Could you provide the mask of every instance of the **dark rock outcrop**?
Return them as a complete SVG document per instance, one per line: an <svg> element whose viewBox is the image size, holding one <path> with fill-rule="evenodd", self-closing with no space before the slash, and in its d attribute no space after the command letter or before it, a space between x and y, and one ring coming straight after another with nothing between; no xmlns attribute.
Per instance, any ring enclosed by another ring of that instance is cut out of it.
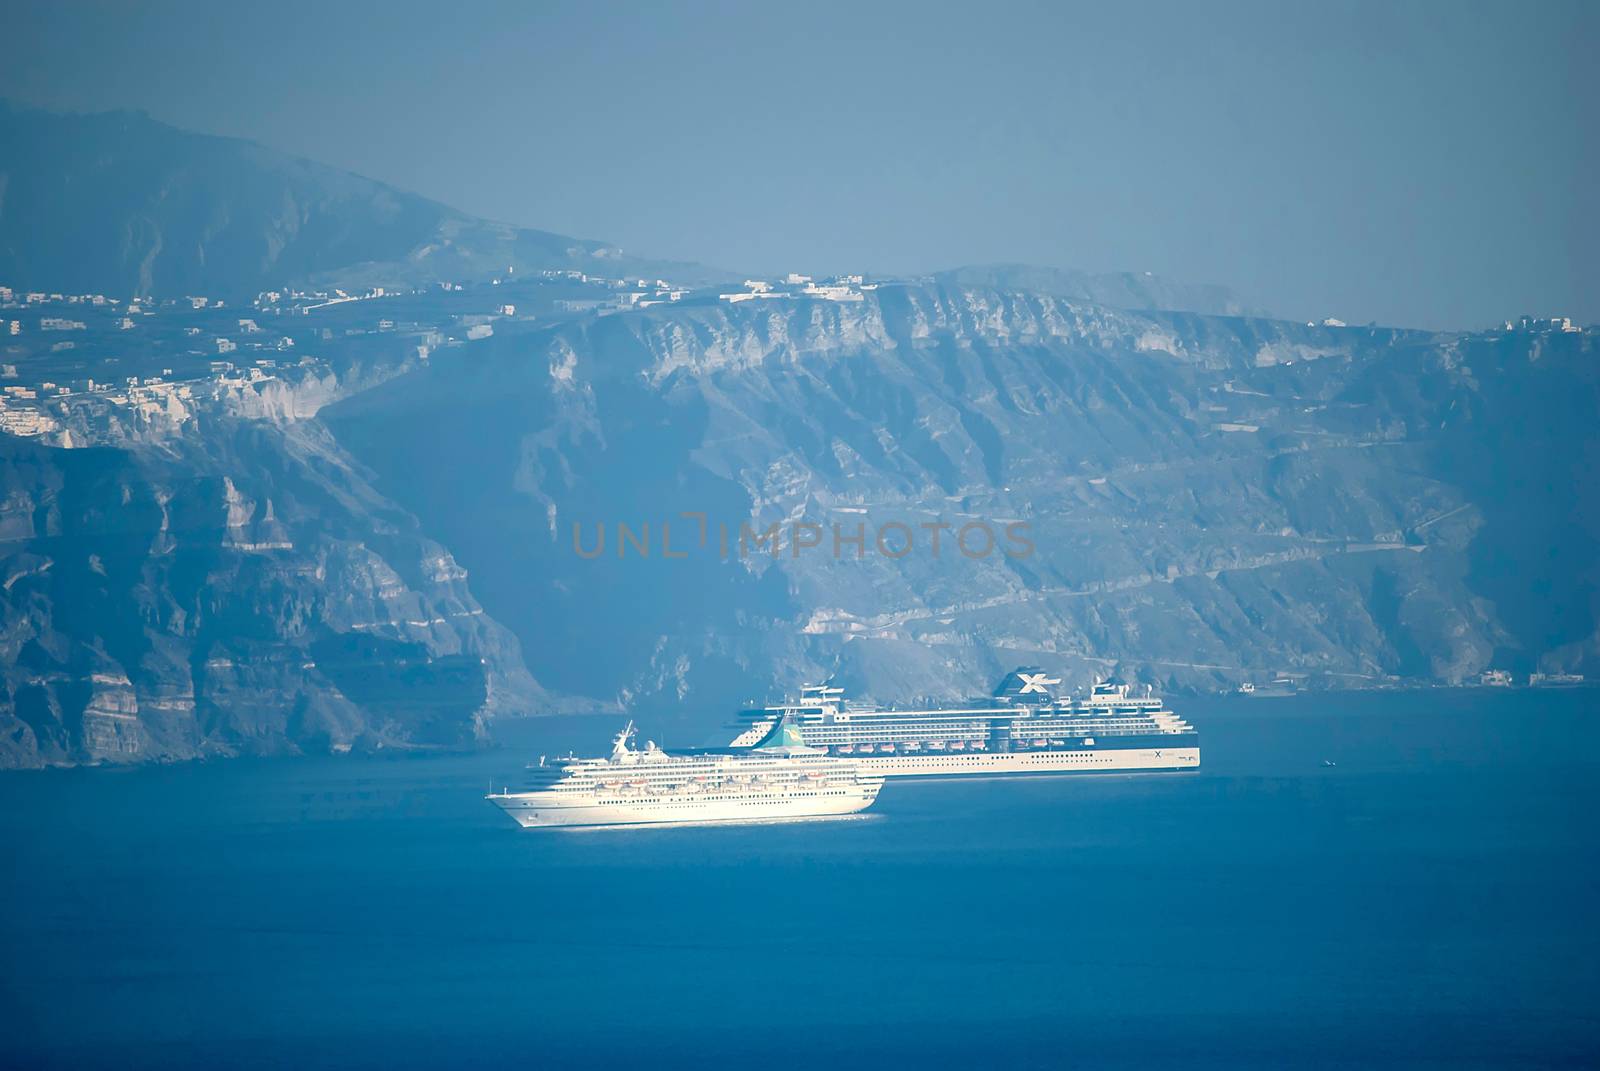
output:
<svg viewBox="0 0 1600 1071"><path fill-rule="evenodd" d="M419 532L413 520L375 492L319 425L202 414L180 436L152 444L60 450L0 435L0 765L177 759L203 755L470 743L481 732L483 719L503 711L522 712L540 694L523 667L515 640L482 613L451 553Z"/></svg>

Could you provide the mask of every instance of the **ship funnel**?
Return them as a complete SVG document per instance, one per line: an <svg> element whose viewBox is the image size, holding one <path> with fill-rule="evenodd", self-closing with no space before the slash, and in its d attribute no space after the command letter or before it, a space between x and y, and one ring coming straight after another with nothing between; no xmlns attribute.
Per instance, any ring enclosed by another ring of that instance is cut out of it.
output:
<svg viewBox="0 0 1600 1071"><path fill-rule="evenodd" d="M760 750L802 750L807 751L816 750L807 745L799 728L788 715L784 715L774 726L767 736L755 747Z"/></svg>
<svg viewBox="0 0 1600 1071"><path fill-rule="evenodd" d="M613 742L612 758L619 758L631 753L630 744L636 732L634 721L629 720L625 727L618 733Z"/></svg>
<svg viewBox="0 0 1600 1071"><path fill-rule="evenodd" d="M1014 698L1026 700L1045 701L1053 698L1054 694L1053 689L1062 683L1060 679L1052 677L1038 667L1027 666L1018 668L1006 676L996 688L993 694L998 698Z"/></svg>

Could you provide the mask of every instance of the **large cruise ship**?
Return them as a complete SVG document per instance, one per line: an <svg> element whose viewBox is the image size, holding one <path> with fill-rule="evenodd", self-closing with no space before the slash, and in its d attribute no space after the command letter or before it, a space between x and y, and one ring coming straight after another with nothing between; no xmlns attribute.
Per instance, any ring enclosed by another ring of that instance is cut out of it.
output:
<svg viewBox="0 0 1600 1071"><path fill-rule="evenodd" d="M806 744L854 762L865 772L889 777L1192 770L1200 765L1198 732L1152 694L1137 694L1125 683L1097 683L1081 698L1058 697L1053 690L1062 683L1032 666L1009 673L990 698L924 709L888 709L847 700L840 688L821 685L805 686L798 701L741 712L733 747L757 746L772 737L779 725L794 725Z"/></svg>
<svg viewBox="0 0 1600 1071"><path fill-rule="evenodd" d="M487 798L524 827L602 827L766 821L843 816L864 810L874 802L883 783L883 777L864 773L854 764L804 744L797 729L778 720L764 734L759 746L745 751L667 754L650 741L643 751L632 748L633 722L615 737L612 754L605 758L560 760L528 766L528 783L521 791L492 793Z"/></svg>

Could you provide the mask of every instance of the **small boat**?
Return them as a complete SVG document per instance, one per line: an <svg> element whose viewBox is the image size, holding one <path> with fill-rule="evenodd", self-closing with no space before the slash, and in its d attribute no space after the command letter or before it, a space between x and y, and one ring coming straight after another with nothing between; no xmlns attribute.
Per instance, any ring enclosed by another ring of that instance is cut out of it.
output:
<svg viewBox="0 0 1600 1071"><path fill-rule="evenodd" d="M946 746L945 742L941 740L936 740L929 742L928 747L930 751L944 751Z"/></svg>
<svg viewBox="0 0 1600 1071"><path fill-rule="evenodd" d="M846 744L836 748L836 753L846 755L854 754L856 750L853 745Z"/></svg>
<svg viewBox="0 0 1600 1071"><path fill-rule="evenodd" d="M962 740L958 740L950 743L950 750L955 751L965 751L967 747L966 741Z"/></svg>
<svg viewBox="0 0 1600 1071"><path fill-rule="evenodd" d="M1337 763L1331 760L1323 760L1322 765L1325 767L1336 767Z"/></svg>

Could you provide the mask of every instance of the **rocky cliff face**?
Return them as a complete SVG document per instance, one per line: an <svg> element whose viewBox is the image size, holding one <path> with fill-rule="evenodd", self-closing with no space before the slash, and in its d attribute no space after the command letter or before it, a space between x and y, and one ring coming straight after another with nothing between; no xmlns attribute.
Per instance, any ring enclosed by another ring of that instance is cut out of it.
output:
<svg viewBox="0 0 1600 1071"><path fill-rule="evenodd" d="M1129 312L1033 292L890 283L842 302L798 296L731 303L705 297L501 333L419 355L398 342L383 354L62 400L46 433L0 437L0 760L9 765L470 743L496 715L683 704L712 729L731 705L831 674L858 694L884 699L974 692L1017 663L1045 664L1077 683L1108 672L1174 689L1209 689L1289 675L1311 687L1464 680L1490 664L1517 670L1599 670L1600 512L1593 490L1600 388L1593 334L1503 332L1449 337L1171 312Z"/></svg>
<svg viewBox="0 0 1600 1071"><path fill-rule="evenodd" d="M170 422L133 438L120 426L117 447L84 440L95 428L79 428L79 448L61 449L0 435L0 765L188 758L208 754L269 753L361 747L463 744L480 732L482 720L503 709L524 710L539 693L523 666L515 639L485 615L469 591L467 574L446 549L422 534L412 519L376 492L320 425L200 409L175 432Z"/></svg>
<svg viewBox="0 0 1600 1071"><path fill-rule="evenodd" d="M1081 678L1110 671L1171 687L1208 688L1288 674L1321 686L1364 686L1400 679L1461 680L1497 660L1519 668L1572 668L1593 662L1599 528L1583 466L1595 448L1596 375L1593 338L1579 335L1448 337L1171 313L1127 313L1047 296L936 286L885 286L861 302L789 301L680 307L594 321L469 353L340 404L324 414L335 434L472 572L488 613L518 634L534 676L557 690L607 699L728 702L833 672L855 690L882 697L970 691L1020 661L1052 665ZM1008 524L1024 524L1032 554L968 553L951 542L964 526L988 526L1002 540ZM718 530L761 532L780 524L779 553L721 551ZM1545 546L1532 596L1524 559Z"/></svg>

